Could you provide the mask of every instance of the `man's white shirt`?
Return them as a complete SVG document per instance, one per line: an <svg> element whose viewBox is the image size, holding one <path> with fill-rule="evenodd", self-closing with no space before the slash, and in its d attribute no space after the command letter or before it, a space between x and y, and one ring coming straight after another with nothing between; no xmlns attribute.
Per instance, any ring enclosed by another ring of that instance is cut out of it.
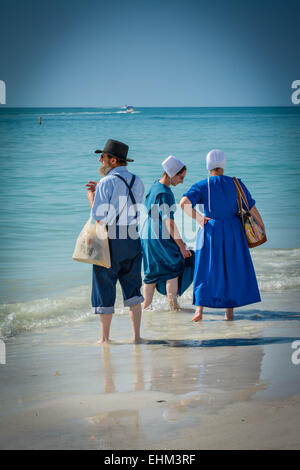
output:
<svg viewBox="0 0 300 470"><path fill-rule="evenodd" d="M133 175L125 166L118 166L110 171L108 175L102 178L97 185L95 197L91 213L93 219L98 220L108 225L113 225L119 213L119 218L118 225L130 225L136 222L136 211L130 198L128 189L124 182L114 174L118 173L130 186ZM136 175L132 191L132 192L138 206L142 203L144 192L144 185L141 179Z"/></svg>

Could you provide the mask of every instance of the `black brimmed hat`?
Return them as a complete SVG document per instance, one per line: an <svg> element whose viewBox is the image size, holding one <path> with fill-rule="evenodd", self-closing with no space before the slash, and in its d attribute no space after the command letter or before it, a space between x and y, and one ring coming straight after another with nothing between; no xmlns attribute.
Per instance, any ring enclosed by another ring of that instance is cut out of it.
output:
<svg viewBox="0 0 300 470"><path fill-rule="evenodd" d="M118 159L130 162L132 162L135 160L127 158L127 155L129 147L125 144L119 141L111 139L108 139L105 145L103 150L97 150L94 152L98 154L101 153L105 153L112 157L118 158Z"/></svg>

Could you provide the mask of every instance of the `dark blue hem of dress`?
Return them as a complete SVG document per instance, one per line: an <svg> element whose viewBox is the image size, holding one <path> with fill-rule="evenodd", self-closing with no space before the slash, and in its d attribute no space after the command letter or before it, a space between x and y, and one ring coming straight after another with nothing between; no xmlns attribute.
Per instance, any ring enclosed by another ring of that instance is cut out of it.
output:
<svg viewBox="0 0 300 470"><path fill-rule="evenodd" d="M200 306L211 308L219 309L223 308L235 308L244 306L256 303L261 302L261 298L260 298L256 300L250 300L240 304L241 303L237 304L238 303L228 301L228 304L225 300L224 305L220 306L217 306L211 302L203 300L204 301L199 302L199 305L197 302L197 305L195 303L195 301L193 301L193 305L195 306Z"/></svg>

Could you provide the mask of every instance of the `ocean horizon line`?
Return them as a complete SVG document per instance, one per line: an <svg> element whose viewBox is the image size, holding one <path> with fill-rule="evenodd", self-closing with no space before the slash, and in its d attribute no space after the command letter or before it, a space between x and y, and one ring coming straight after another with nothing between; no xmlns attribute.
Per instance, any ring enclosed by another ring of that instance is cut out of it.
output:
<svg viewBox="0 0 300 470"><path fill-rule="evenodd" d="M203 106L201 105L195 106L139 106L135 105L134 108L137 109L238 109L242 108L255 109L272 109L276 108L285 109L300 109L300 106L294 105L293 104L286 106L279 105L269 106L245 106L241 105L235 106ZM0 110L5 109L88 109L108 109L121 108L123 105L87 106L13 106L1 105Z"/></svg>

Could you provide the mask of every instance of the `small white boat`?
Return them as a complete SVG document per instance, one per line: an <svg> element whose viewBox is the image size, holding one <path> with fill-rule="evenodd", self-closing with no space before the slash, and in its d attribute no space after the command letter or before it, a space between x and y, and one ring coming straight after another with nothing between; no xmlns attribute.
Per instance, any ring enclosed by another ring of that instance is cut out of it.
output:
<svg viewBox="0 0 300 470"><path fill-rule="evenodd" d="M125 107L125 112L128 113L133 113L135 111L133 106L125 106L124 109Z"/></svg>

